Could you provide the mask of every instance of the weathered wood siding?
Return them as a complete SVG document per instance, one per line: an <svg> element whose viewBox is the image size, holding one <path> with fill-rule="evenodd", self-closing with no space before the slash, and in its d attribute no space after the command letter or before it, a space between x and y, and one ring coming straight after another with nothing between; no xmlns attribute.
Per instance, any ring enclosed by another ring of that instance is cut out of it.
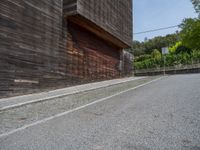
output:
<svg viewBox="0 0 200 150"><path fill-rule="evenodd" d="M132 42L132 0L78 0L77 8L78 14L79 14L85 17L93 22L105 30L130 46Z"/></svg>
<svg viewBox="0 0 200 150"><path fill-rule="evenodd" d="M63 4L61 0L1 0L0 3L0 94L11 94L15 93L26 92L31 89L31 91L37 90L39 88L43 88L57 86L67 79L66 74L67 70L66 63L67 54L66 56L66 28L63 22L63 15L62 10Z"/></svg>
<svg viewBox="0 0 200 150"><path fill-rule="evenodd" d="M120 77L119 65L120 61L120 48L116 47L112 45L109 45L109 43L98 37L80 26L73 23L68 22L68 41L67 45L68 49L68 60L67 67L69 70L70 76L74 76L76 78L81 78L82 81L96 81L106 79L111 79L115 78Z"/></svg>
<svg viewBox="0 0 200 150"><path fill-rule="evenodd" d="M124 42L123 48L126 48L132 44L132 0L64 0L64 15L66 16L70 16L71 14L75 15L79 15L86 18L87 19L106 31L113 36L123 42Z"/></svg>
<svg viewBox="0 0 200 150"><path fill-rule="evenodd" d="M35 92L43 90L52 89L88 82L117 78L121 76L121 71L119 71L120 60L121 47L111 44L106 40L108 39L101 38L80 26L69 22L64 16L63 12L73 16L76 14L78 5L77 6L76 0L0 0L0 97L16 95L26 93ZM111 1L105 0L105 3L101 0L95 1L87 0L91 3L91 7L95 7L94 2L101 8L97 12L92 8L91 16L86 13L89 8L84 6L85 12L83 12L85 17L93 19L93 14L104 18L107 12L111 17L106 19L94 20L100 28L105 28L105 30L119 37L126 42L126 34L122 35L125 31L129 32L121 23L120 16L116 15L119 17L119 21L110 19L116 13L115 0L111 6ZM108 3L110 4L104 8L108 9L113 9L112 13L107 10L104 11L99 3L103 3L103 6ZM125 0L127 5L123 4L122 8L128 7L129 1ZM120 0L118 4L122 4L124 2ZM81 0L79 6L84 3ZM107 26L104 24L110 24Z"/></svg>
<svg viewBox="0 0 200 150"><path fill-rule="evenodd" d="M75 15L77 14L77 0L63 0L63 13L68 16Z"/></svg>

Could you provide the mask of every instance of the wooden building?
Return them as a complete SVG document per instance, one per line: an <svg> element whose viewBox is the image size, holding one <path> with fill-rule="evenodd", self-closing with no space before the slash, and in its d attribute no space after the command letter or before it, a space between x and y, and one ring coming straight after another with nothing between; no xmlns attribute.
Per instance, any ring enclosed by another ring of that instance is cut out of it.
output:
<svg viewBox="0 0 200 150"><path fill-rule="evenodd" d="M43 90L52 89L78 84L96 81L111 79L131 75L132 69L131 57L124 55L123 49L127 48L131 45L132 39L132 0L1 0L0 3L0 97L16 95L26 93L35 92Z"/></svg>

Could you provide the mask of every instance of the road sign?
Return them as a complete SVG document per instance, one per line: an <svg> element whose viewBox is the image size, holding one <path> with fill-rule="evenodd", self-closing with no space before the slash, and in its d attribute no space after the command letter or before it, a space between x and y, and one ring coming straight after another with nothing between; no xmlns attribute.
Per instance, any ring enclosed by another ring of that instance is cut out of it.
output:
<svg viewBox="0 0 200 150"><path fill-rule="evenodd" d="M168 54L169 52L169 51L168 47L163 47L162 50L162 54Z"/></svg>
<svg viewBox="0 0 200 150"><path fill-rule="evenodd" d="M163 47L162 50L162 54L164 55L163 59L164 63L164 70L163 71L165 76L166 72L165 64L166 62L166 58L165 54L168 54L169 52L169 51L168 47Z"/></svg>

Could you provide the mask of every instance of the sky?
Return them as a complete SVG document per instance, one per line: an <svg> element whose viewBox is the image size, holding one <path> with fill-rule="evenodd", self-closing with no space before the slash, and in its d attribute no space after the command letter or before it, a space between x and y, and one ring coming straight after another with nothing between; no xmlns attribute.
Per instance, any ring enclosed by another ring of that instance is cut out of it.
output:
<svg viewBox="0 0 200 150"><path fill-rule="evenodd" d="M191 4L190 0L133 0L133 31L134 33L146 31L154 29L178 25L181 23L184 18L192 18L197 17L197 14L196 14L192 4ZM171 33L175 33L178 29L178 27L175 28L154 32L142 34L134 35L133 38L134 40L143 41L145 41L144 40L146 36L149 40L150 39L156 36L163 36Z"/></svg>

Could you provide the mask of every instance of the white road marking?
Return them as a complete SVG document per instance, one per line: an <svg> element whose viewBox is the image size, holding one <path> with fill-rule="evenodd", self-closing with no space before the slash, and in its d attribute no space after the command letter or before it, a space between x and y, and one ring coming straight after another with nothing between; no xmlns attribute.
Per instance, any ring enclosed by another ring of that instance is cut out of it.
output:
<svg viewBox="0 0 200 150"><path fill-rule="evenodd" d="M20 131L27 129L27 128L35 126L46 122L53 119L63 116L68 114L82 109L92 105L98 103L102 102L106 100L114 97L127 92L133 90L137 89L144 86L157 81L165 77L161 77L159 78L146 83L140 85L124 91L118 93L104 98L98 100L88 104L84 105L68 111L52 116L41 120L35 122L30 124L28 124L24 126L13 130L2 134L1 133L0 138L1 138L5 137Z"/></svg>

